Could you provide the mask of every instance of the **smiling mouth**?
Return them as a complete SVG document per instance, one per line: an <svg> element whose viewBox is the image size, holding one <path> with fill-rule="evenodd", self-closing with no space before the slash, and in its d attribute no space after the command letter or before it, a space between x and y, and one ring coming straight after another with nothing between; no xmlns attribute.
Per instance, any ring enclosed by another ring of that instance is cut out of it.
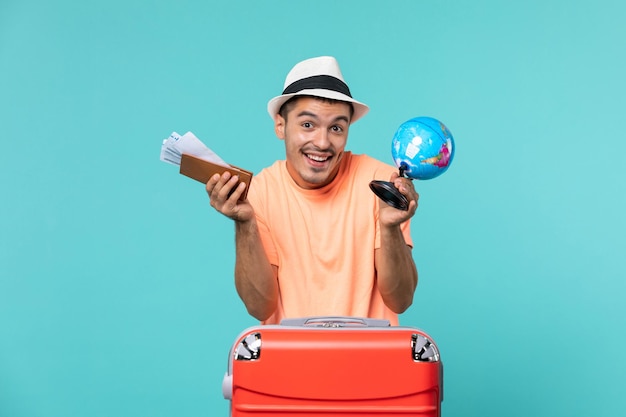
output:
<svg viewBox="0 0 626 417"><path fill-rule="evenodd" d="M328 161L331 157L332 156L322 156L309 154L305 153L305 156L312 161L316 162L321 163Z"/></svg>

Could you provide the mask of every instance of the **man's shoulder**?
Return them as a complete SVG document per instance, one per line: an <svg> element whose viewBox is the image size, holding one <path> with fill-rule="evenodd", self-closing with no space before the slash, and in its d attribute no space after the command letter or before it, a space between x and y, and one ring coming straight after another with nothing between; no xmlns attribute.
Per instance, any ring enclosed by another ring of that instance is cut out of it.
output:
<svg viewBox="0 0 626 417"><path fill-rule="evenodd" d="M285 162L284 160L277 160L271 165L264 168L259 172L254 174L251 181L248 195L248 199L252 202L257 204L266 199L269 194L275 195L282 187L279 185L284 181L283 172L286 172L286 168L284 168Z"/></svg>
<svg viewBox="0 0 626 417"><path fill-rule="evenodd" d="M369 155L365 154L357 154L350 152L346 152L350 159L356 163L364 165L379 166L383 166L392 167L392 166L373 157Z"/></svg>
<svg viewBox="0 0 626 417"><path fill-rule="evenodd" d="M277 160L271 165L264 168L253 177L253 181L255 177L258 180L268 180L272 178L277 178L281 176L283 171L283 167L286 161L283 160Z"/></svg>
<svg viewBox="0 0 626 417"><path fill-rule="evenodd" d="M355 173L371 174L375 177L382 175L386 178L398 169L392 166L366 154L357 154L349 153L350 164Z"/></svg>

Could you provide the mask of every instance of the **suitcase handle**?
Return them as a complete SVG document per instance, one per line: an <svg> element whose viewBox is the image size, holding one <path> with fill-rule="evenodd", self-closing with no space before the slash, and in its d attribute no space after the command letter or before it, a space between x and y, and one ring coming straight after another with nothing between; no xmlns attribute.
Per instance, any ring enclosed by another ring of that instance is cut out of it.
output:
<svg viewBox="0 0 626 417"><path fill-rule="evenodd" d="M360 317L342 316L318 316L314 317L288 318L281 320L280 325L285 326L308 327L325 327L329 328L352 327L389 327L390 323L389 320L383 319L377 319Z"/></svg>

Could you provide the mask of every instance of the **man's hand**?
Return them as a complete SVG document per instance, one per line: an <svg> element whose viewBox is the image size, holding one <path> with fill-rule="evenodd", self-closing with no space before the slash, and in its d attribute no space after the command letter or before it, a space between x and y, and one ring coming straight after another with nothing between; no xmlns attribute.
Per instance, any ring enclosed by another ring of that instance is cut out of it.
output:
<svg viewBox="0 0 626 417"><path fill-rule="evenodd" d="M397 226L409 219L414 215L417 209L418 205L419 194L415 190L412 182L409 178L400 177L395 171L391 176L390 181L409 201L408 211L396 209L382 202L381 201L381 206L379 219L382 226Z"/></svg>
<svg viewBox="0 0 626 417"><path fill-rule="evenodd" d="M224 215L238 222L245 222L254 219L254 212L252 207L246 200L242 202L238 200L244 191L246 186L245 182L239 183L239 176L231 176L230 172L226 171L222 175L216 174L210 178L206 185L206 190L209 197L211 206Z"/></svg>

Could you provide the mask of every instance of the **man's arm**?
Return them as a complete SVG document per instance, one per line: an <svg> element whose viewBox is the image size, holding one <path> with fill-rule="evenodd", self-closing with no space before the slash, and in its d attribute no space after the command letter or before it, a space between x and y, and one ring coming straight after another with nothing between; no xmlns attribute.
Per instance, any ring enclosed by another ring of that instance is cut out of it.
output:
<svg viewBox="0 0 626 417"><path fill-rule="evenodd" d="M386 305L397 314L404 312L412 303L414 294L418 281L418 273L412 257L411 249L405 242L400 225L411 218L416 211L419 196L415 190L410 180L400 177L395 172L390 179L395 185L409 200L409 207L407 211L399 210L387 205L381 201L381 207L379 215L381 246L375 253L375 263L378 280L378 288Z"/></svg>
<svg viewBox="0 0 626 417"><path fill-rule="evenodd" d="M278 297L277 268L270 264L264 249L260 236L253 208L250 203L246 201L241 202L237 201L247 186L243 183L238 184L238 177L232 177L228 171L221 175L216 174L207 182L206 187L212 207L235 222L236 259L235 268L235 286L250 315L262 321L270 317L276 309Z"/></svg>
<svg viewBox="0 0 626 417"><path fill-rule="evenodd" d="M273 314L276 308L278 298L277 267L271 265L268 260L261 241L256 221L254 219L245 222L235 221L236 254L235 275L235 285L238 293L245 305L249 314L261 321L265 320Z"/></svg>
<svg viewBox="0 0 626 417"><path fill-rule="evenodd" d="M399 314L405 311L412 303L415 290L417 286L418 278L417 270L411 254L411 249L405 242L400 228L381 228L381 247L375 251L375 259L378 281L378 288L386 305L393 311Z"/></svg>

